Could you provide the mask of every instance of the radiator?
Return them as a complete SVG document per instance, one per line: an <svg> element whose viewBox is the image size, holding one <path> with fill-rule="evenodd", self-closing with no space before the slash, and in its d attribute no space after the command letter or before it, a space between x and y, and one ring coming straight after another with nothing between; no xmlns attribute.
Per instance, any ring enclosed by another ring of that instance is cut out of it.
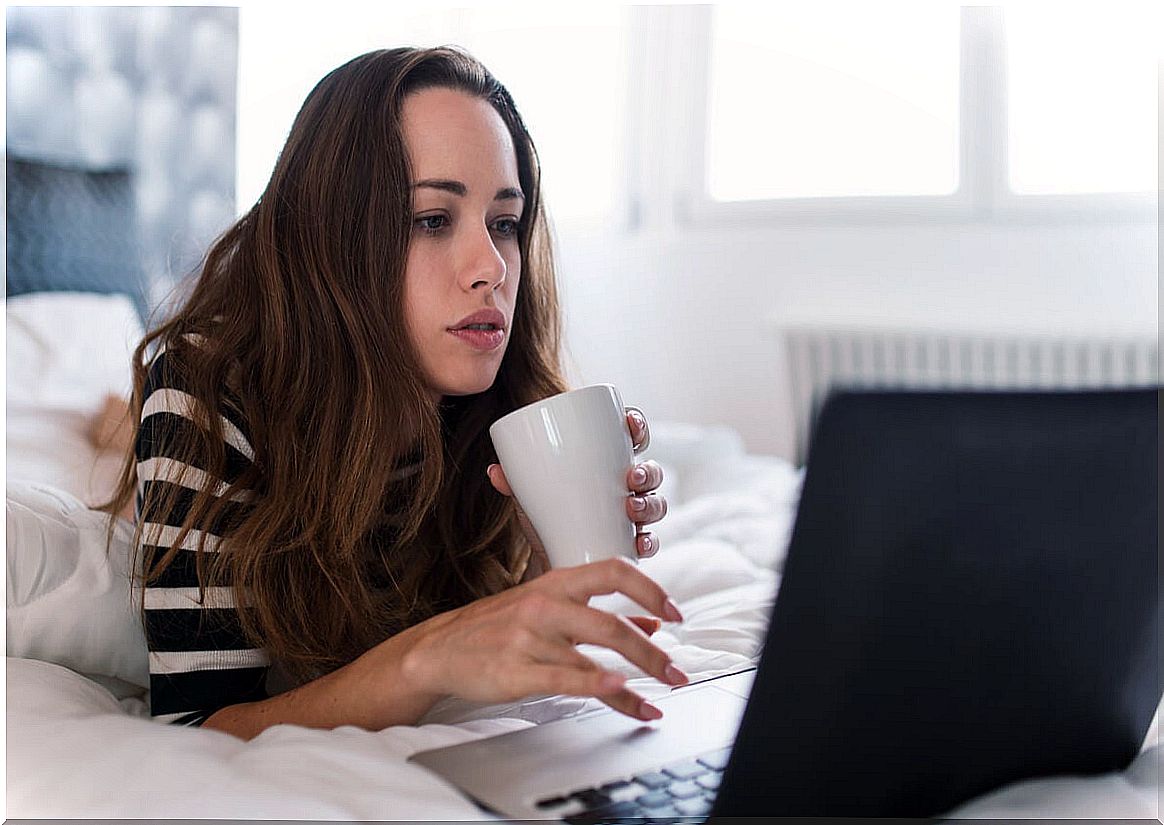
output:
<svg viewBox="0 0 1164 825"><path fill-rule="evenodd" d="M816 417L829 391L839 388L976 389L1087 388L1160 385L1159 344L1155 338L1131 339L951 334L929 331L888 331L846 328L796 327L783 329L782 336L787 362L796 437L796 463L804 462Z"/></svg>

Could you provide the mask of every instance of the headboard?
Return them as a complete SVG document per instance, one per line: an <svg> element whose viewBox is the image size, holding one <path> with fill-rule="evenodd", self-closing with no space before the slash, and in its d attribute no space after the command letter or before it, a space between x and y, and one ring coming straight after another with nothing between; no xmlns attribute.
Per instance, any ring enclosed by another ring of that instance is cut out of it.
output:
<svg viewBox="0 0 1164 825"><path fill-rule="evenodd" d="M68 291L127 294L134 302L140 316L146 317L149 288L145 280L135 231L136 224L131 172L123 169L89 170L10 158L6 159L7 251L6 289L9 297L33 292Z"/></svg>
<svg viewBox="0 0 1164 825"><path fill-rule="evenodd" d="M224 7L7 7L6 24L7 116L6 125L7 295L60 290L129 294L144 317L166 297L179 280L196 269L210 242L236 218L234 192L238 10Z"/></svg>

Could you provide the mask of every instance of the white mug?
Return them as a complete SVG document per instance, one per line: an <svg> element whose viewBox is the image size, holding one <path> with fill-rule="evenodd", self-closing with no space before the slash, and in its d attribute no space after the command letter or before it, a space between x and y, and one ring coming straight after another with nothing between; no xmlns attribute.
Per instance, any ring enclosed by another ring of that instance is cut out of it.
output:
<svg viewBox="0 0 1164 825"><path fill-rule="evenodd" d="M552 568L575 566L619 555L637 561L636 529L626 510L628 471L634 466L634 450L621 396L612 384L595 384L570 391L533 403L508 414L490 426L490 435L510 487L543 544Z"/></svg>

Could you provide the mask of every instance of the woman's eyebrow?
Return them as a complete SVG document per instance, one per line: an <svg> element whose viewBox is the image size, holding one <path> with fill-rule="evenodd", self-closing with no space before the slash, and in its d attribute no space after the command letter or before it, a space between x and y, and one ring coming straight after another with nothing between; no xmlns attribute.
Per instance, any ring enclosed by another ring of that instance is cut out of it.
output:
<svg viewBox="0 0 1164 825"><path fill-rule="evenodd" d="M412 188L431 188L451 193L463 197L467 194L467 188L465 184L459 181L447 179L426 179L413 184ZM524 196L520 189L512 187L503 187L495 193L494 201L518 199L524 200Z"/></svg>
<svg viewBox="0 0 1164 825"><path fill-rule="evenodd" d="M494 200L508 200L517 199L524 200L524 196L520 189L512 187L508 187L499 189L495 195Z"/></svg>

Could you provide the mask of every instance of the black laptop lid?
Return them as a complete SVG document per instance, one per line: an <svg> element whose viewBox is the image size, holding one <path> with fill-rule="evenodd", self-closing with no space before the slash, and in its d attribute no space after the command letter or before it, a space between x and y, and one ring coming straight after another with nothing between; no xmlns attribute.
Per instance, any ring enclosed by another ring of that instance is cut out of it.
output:
<svg viewBox="0 0 1164 825"><path fill-rule="evenodd" d="M729 815L933 816L1007 782L1044 775L1122 770L1137 754L1161 695L1157 658L1160 605L1157 589L1158 392L1140 391L1044 393L839 393L826 403L815 434L793 535L763 657L715 813Z"/></svg>

